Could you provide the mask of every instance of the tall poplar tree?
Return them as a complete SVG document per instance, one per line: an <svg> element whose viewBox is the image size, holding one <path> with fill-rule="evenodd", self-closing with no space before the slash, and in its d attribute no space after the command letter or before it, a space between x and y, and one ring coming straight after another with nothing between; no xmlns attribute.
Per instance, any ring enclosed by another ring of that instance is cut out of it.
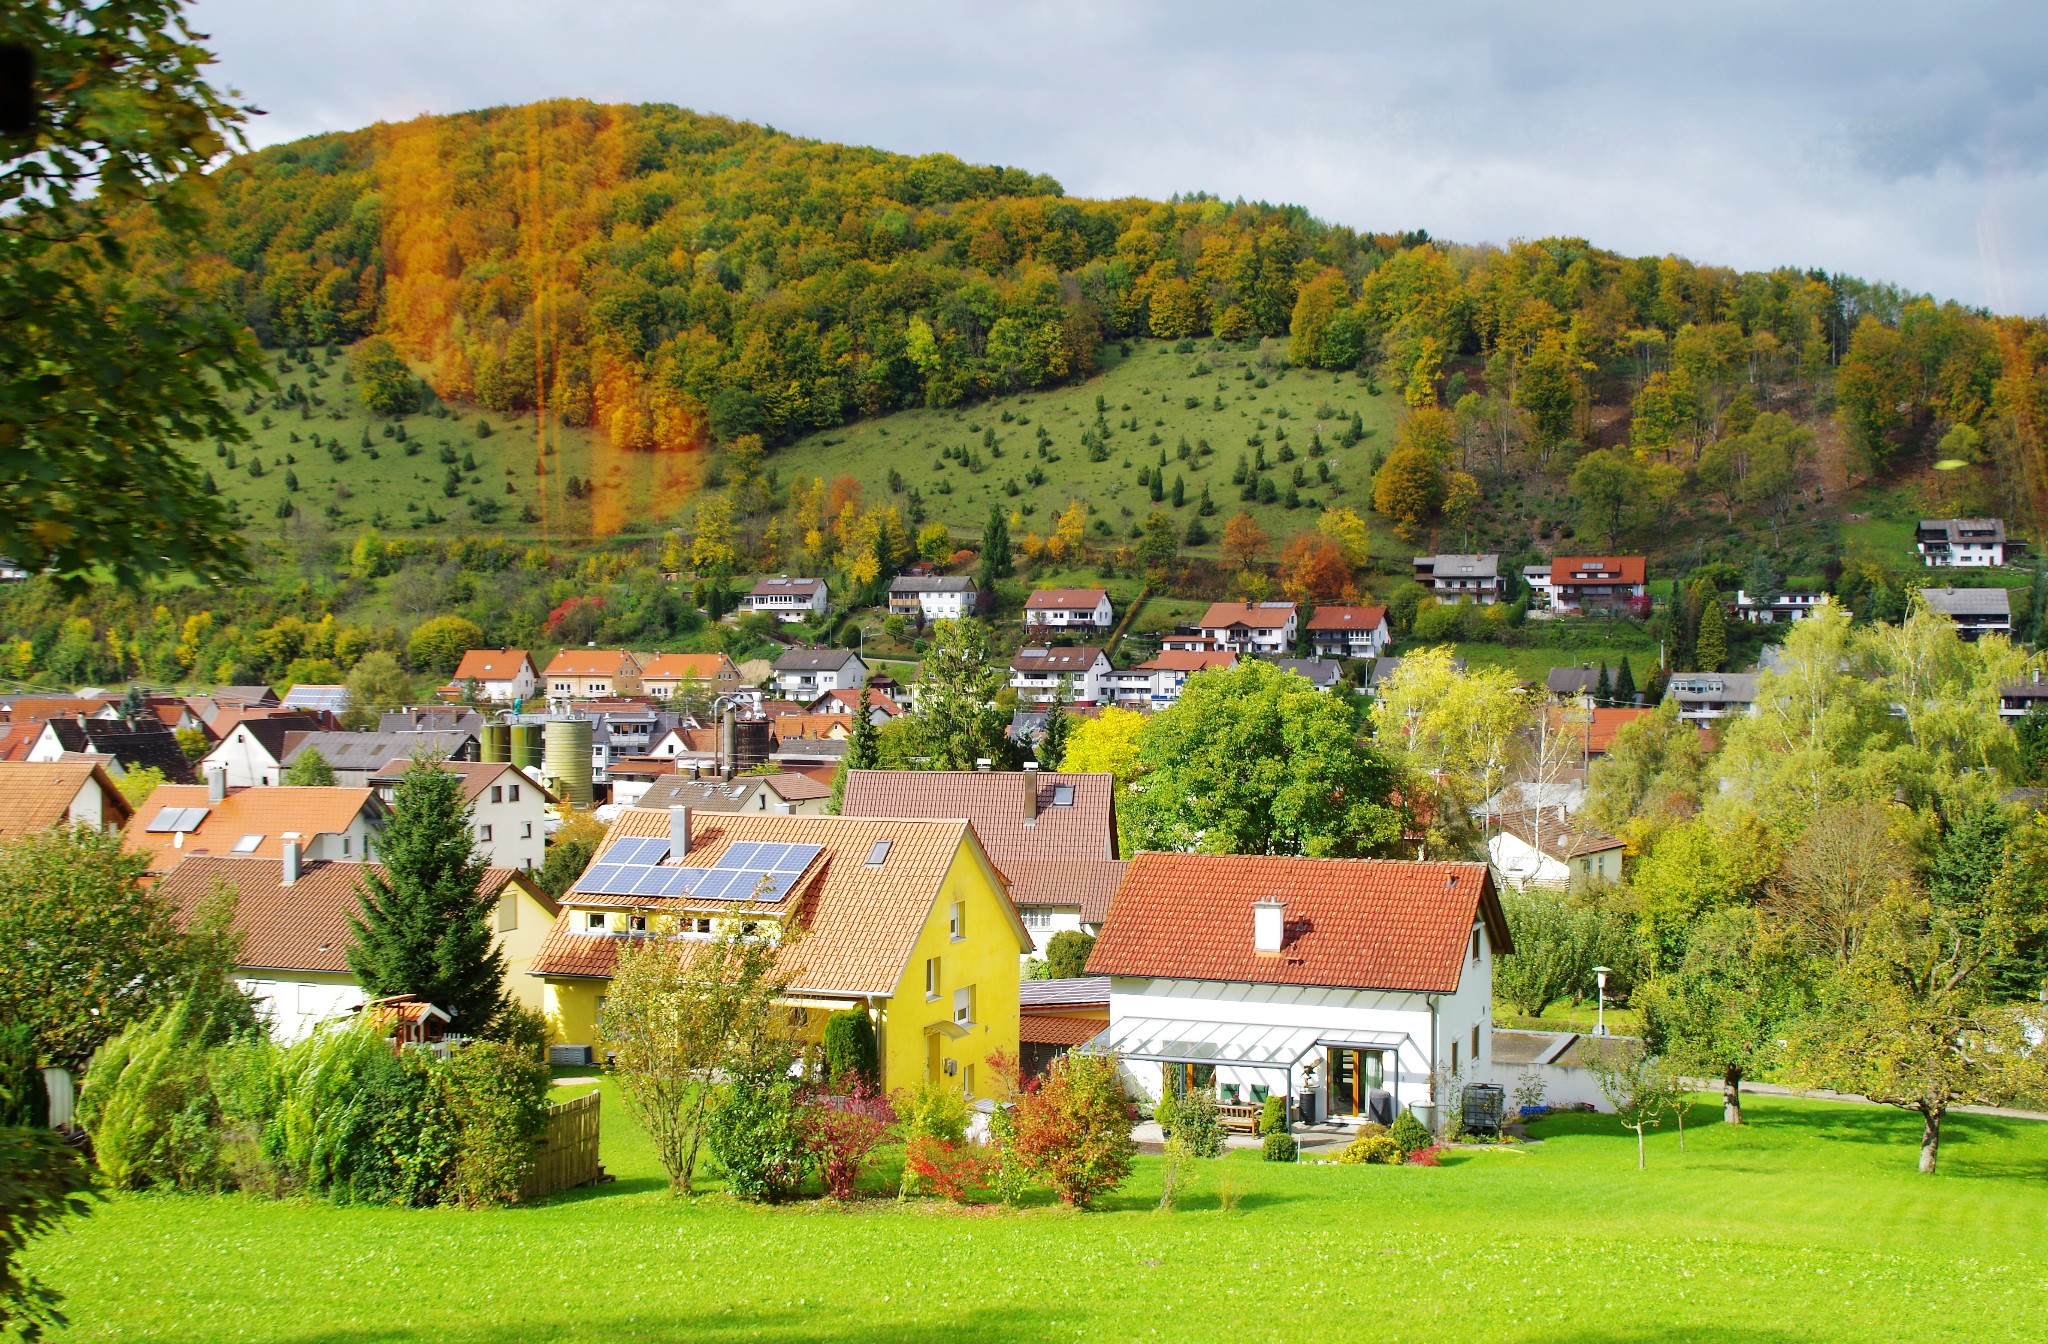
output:
<svg viewBox="0 0 2048 1344"><path fill-rule="evenodd" d="M1007 522L999 505L992 505L983 535L980 562L980 589L993 594L1000 579L1009 575L1012 563L1011 546Z"/></svg>
<svg viewBox="0 0 2048 1344"><path fill-rule="evenodd" d="M346 957L367 996L413 995L450 1011L456 1031L473 1036L483 1033L506 1004L504 957L494 945L488 919L495 902L480 891L485 865L472 846L471 808L463 799L463 779L432 760L416 760L395 786L392 816L377 841L378 866L366 865L358 892L362 913L351 921L355 939Z"/></svg>
<svg viewBox="0 0 2048 1344"><path fill-rule="evenodd" d="M1713 596L1705 603L1700 616L1694 659L1698 671L1711 672L1721 671L1728 656L1725 610L1719 598Z"/></svg>

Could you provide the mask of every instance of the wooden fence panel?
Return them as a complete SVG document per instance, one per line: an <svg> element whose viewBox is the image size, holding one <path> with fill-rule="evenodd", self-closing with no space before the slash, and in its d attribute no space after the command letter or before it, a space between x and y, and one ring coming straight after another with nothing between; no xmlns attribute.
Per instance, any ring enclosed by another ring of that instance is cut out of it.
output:
<svg viewBox="0 0 2048 1344"><path fill-rule="evenodd" d="M596 1092L549 1107L546 1134L536 1142L536 1164L521 1189L521 1200L530 1200L564 1189L590 1183L603 1174L599 1158L600 1114L600 1093Z"/></svg>

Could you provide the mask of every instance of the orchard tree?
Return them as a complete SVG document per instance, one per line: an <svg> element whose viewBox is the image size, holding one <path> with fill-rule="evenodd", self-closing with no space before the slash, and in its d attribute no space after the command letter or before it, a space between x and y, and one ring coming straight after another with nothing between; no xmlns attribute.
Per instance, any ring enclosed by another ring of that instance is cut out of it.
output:
<svg viewBox="0 0 2048 1344"><path fill-rule="evenodd" d="M1254 566L1270 544L1270 539L1248 513L1239 512L1225 521L1220 548L1222 557L1241 570Z"/></svg>
<svg viewBox="0 0 2048 1344"><path fill-rule="evenodd" d="M1686 1073L1720 1077L1722 1084L1725 1123L1742 1124L1741 1083L1774 1067L1781 1054L1779 1043L1808 1006L1809 965L1783 933L1768 926L1757 908L1743 904L1710 912L1688 931L1685 958L1673 972L1653 978L1632 996L1643 1012L1647 1040Z"/></svg>

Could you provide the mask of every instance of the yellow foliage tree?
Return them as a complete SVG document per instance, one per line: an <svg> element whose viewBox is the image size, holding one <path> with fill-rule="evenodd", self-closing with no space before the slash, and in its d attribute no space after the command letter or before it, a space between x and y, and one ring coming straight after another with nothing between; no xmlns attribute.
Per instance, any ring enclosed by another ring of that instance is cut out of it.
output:
<svg viewBox="0 0 2048 1344"><path fill-rule="evenodd" d="M1355 568L1366 564L1370 559L1368 526L1356 511L1348 507L1325 509L1318 520L1318 530L1336 542L1342 549L1346 561Z"/></svg>

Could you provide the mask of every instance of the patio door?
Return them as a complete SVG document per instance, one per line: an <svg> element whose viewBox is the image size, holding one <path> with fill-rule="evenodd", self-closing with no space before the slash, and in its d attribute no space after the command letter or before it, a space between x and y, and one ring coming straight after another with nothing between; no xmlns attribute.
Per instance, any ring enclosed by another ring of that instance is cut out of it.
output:
<svg viewBox="0 0 2048 1344"><path fill-rule="evenodd" d="M1328 1048L1326 1066L1331 1116L1369 1116L1371 1093L1384 1087L1385 1051L1342 1048Z"/></svg>
<svg viewBox="0 0 2048 1344"><path fill-rule="evenodd" d="M1192 1090L1213 1091L1215 1083L1215 1069L1213 1065L1178 1062L1170 1062L1162 1065L1164 1085L1172 1090L1174 1097L1185 1096Z"/></svg>

